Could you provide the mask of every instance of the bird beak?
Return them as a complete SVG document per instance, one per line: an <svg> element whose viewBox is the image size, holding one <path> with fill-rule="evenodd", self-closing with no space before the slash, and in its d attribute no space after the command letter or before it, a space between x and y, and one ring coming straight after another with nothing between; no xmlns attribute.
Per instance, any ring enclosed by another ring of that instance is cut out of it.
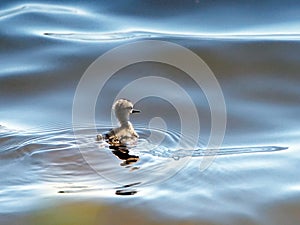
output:
<svg viewBox="0 0 300 225"><path fill-rule="evenodd" d="M135 109L134 109L130 112L133 113L140 113L142 111Z"/></svg>

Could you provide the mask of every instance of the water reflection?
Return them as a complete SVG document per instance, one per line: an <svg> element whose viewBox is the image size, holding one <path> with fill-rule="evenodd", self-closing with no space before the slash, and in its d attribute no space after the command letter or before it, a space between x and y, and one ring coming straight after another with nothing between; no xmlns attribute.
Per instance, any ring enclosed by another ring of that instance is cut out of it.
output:
<svg viewBox="0 0 300 225"><path fill-rule="evenodd" d="M139 169L139 167L134 167L128 166L135 163L139 160L139 156L131 154L130 153L130 149L125 145L113 142L108 143L110 144L109 149L111 149L113 154L122 161L121 166L131 167L131 170ZM130 189L126 189L129 187L140 184L140 182L132 184L123 186L122 189L116 190L115 194L118 195L134 195L138 192L136 190Z"/></svg>
<svg viewBox="0 0 300 225"><path fill-rule="evenodd" d="M109 148L112 149L112 153L116 156L121 160L124 161L119 165L124 166L129 165L135 163L139 160L139 156L131 154L130 153L129 148L126 146L125 145L113 144L114 145L110 145Z"/></svg>
<svg viewBox="0 0 300 225"><path fill-rule="evenodd" d="M116 190L115 194L118 195L134 195L139 191L137 191L133 189L127 189L130 188L134 186L140 185L142 183L140 182L136 182L138 183L134 183L126 185L125 185L121 188L117 190Z"/></svg>

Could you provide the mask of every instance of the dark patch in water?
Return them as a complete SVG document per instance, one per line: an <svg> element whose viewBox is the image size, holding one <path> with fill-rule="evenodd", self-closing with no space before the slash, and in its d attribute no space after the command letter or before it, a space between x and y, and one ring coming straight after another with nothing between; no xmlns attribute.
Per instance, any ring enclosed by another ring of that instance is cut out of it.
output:
<svg viewBox="0 0 300 225"><path fill-rule="evenodd" d="M134 190L130 191L122 190L118 190L114 193L117 195L123 195L121 196L128 195L134 195L138 192Z"/></svg>

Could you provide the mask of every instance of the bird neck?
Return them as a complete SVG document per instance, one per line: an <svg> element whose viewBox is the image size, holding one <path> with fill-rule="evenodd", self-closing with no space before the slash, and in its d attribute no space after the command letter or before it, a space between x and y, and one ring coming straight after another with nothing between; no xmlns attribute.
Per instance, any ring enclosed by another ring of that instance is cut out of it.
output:
<svg viewBox="0 0 300 225"><path fill-rule="evenodd" d="M123 127L130 127L131 125L131 123L127 120L119 120L120 126Z"/></svg>
<svg viewBox="0 0 300 225"><path fill-rule="evenodd" d="M122 111L116 111L115 113L116 117L120 124L124 124L128 123L129 119L129 114L125 113Z"/></svg>

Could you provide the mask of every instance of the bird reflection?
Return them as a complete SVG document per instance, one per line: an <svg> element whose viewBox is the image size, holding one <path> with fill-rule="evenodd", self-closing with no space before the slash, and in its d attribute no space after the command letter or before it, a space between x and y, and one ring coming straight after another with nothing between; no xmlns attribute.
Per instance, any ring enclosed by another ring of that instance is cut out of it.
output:
<svg viewBox="0 0 300 225"><path fill-rule="evenodd" d="M135 163L139 160L139 156L131 154L130 155L129 148L125 145L115 144L108 143L110 144L109 148L112 149L112 153L116 156L121 160L123 160L123 163L122 161L121 166L124 166L129 165Z"/></svg>
<svg viewBox="0 0 300 225"><path fill-rule="evenodd" d="M120 141L114 136L110 136L107 134L103 134L105 135L97 135L96 141L104 141L109 144L109 149L111 149L113 154L123 161L120 165L122 166L126 166L137 162L139 160L139 156L131 154L130 153L130 147L128 146L132 146L132 143L128 145ZM131 168L134 169L139 169L137 168Z"/></svg>

